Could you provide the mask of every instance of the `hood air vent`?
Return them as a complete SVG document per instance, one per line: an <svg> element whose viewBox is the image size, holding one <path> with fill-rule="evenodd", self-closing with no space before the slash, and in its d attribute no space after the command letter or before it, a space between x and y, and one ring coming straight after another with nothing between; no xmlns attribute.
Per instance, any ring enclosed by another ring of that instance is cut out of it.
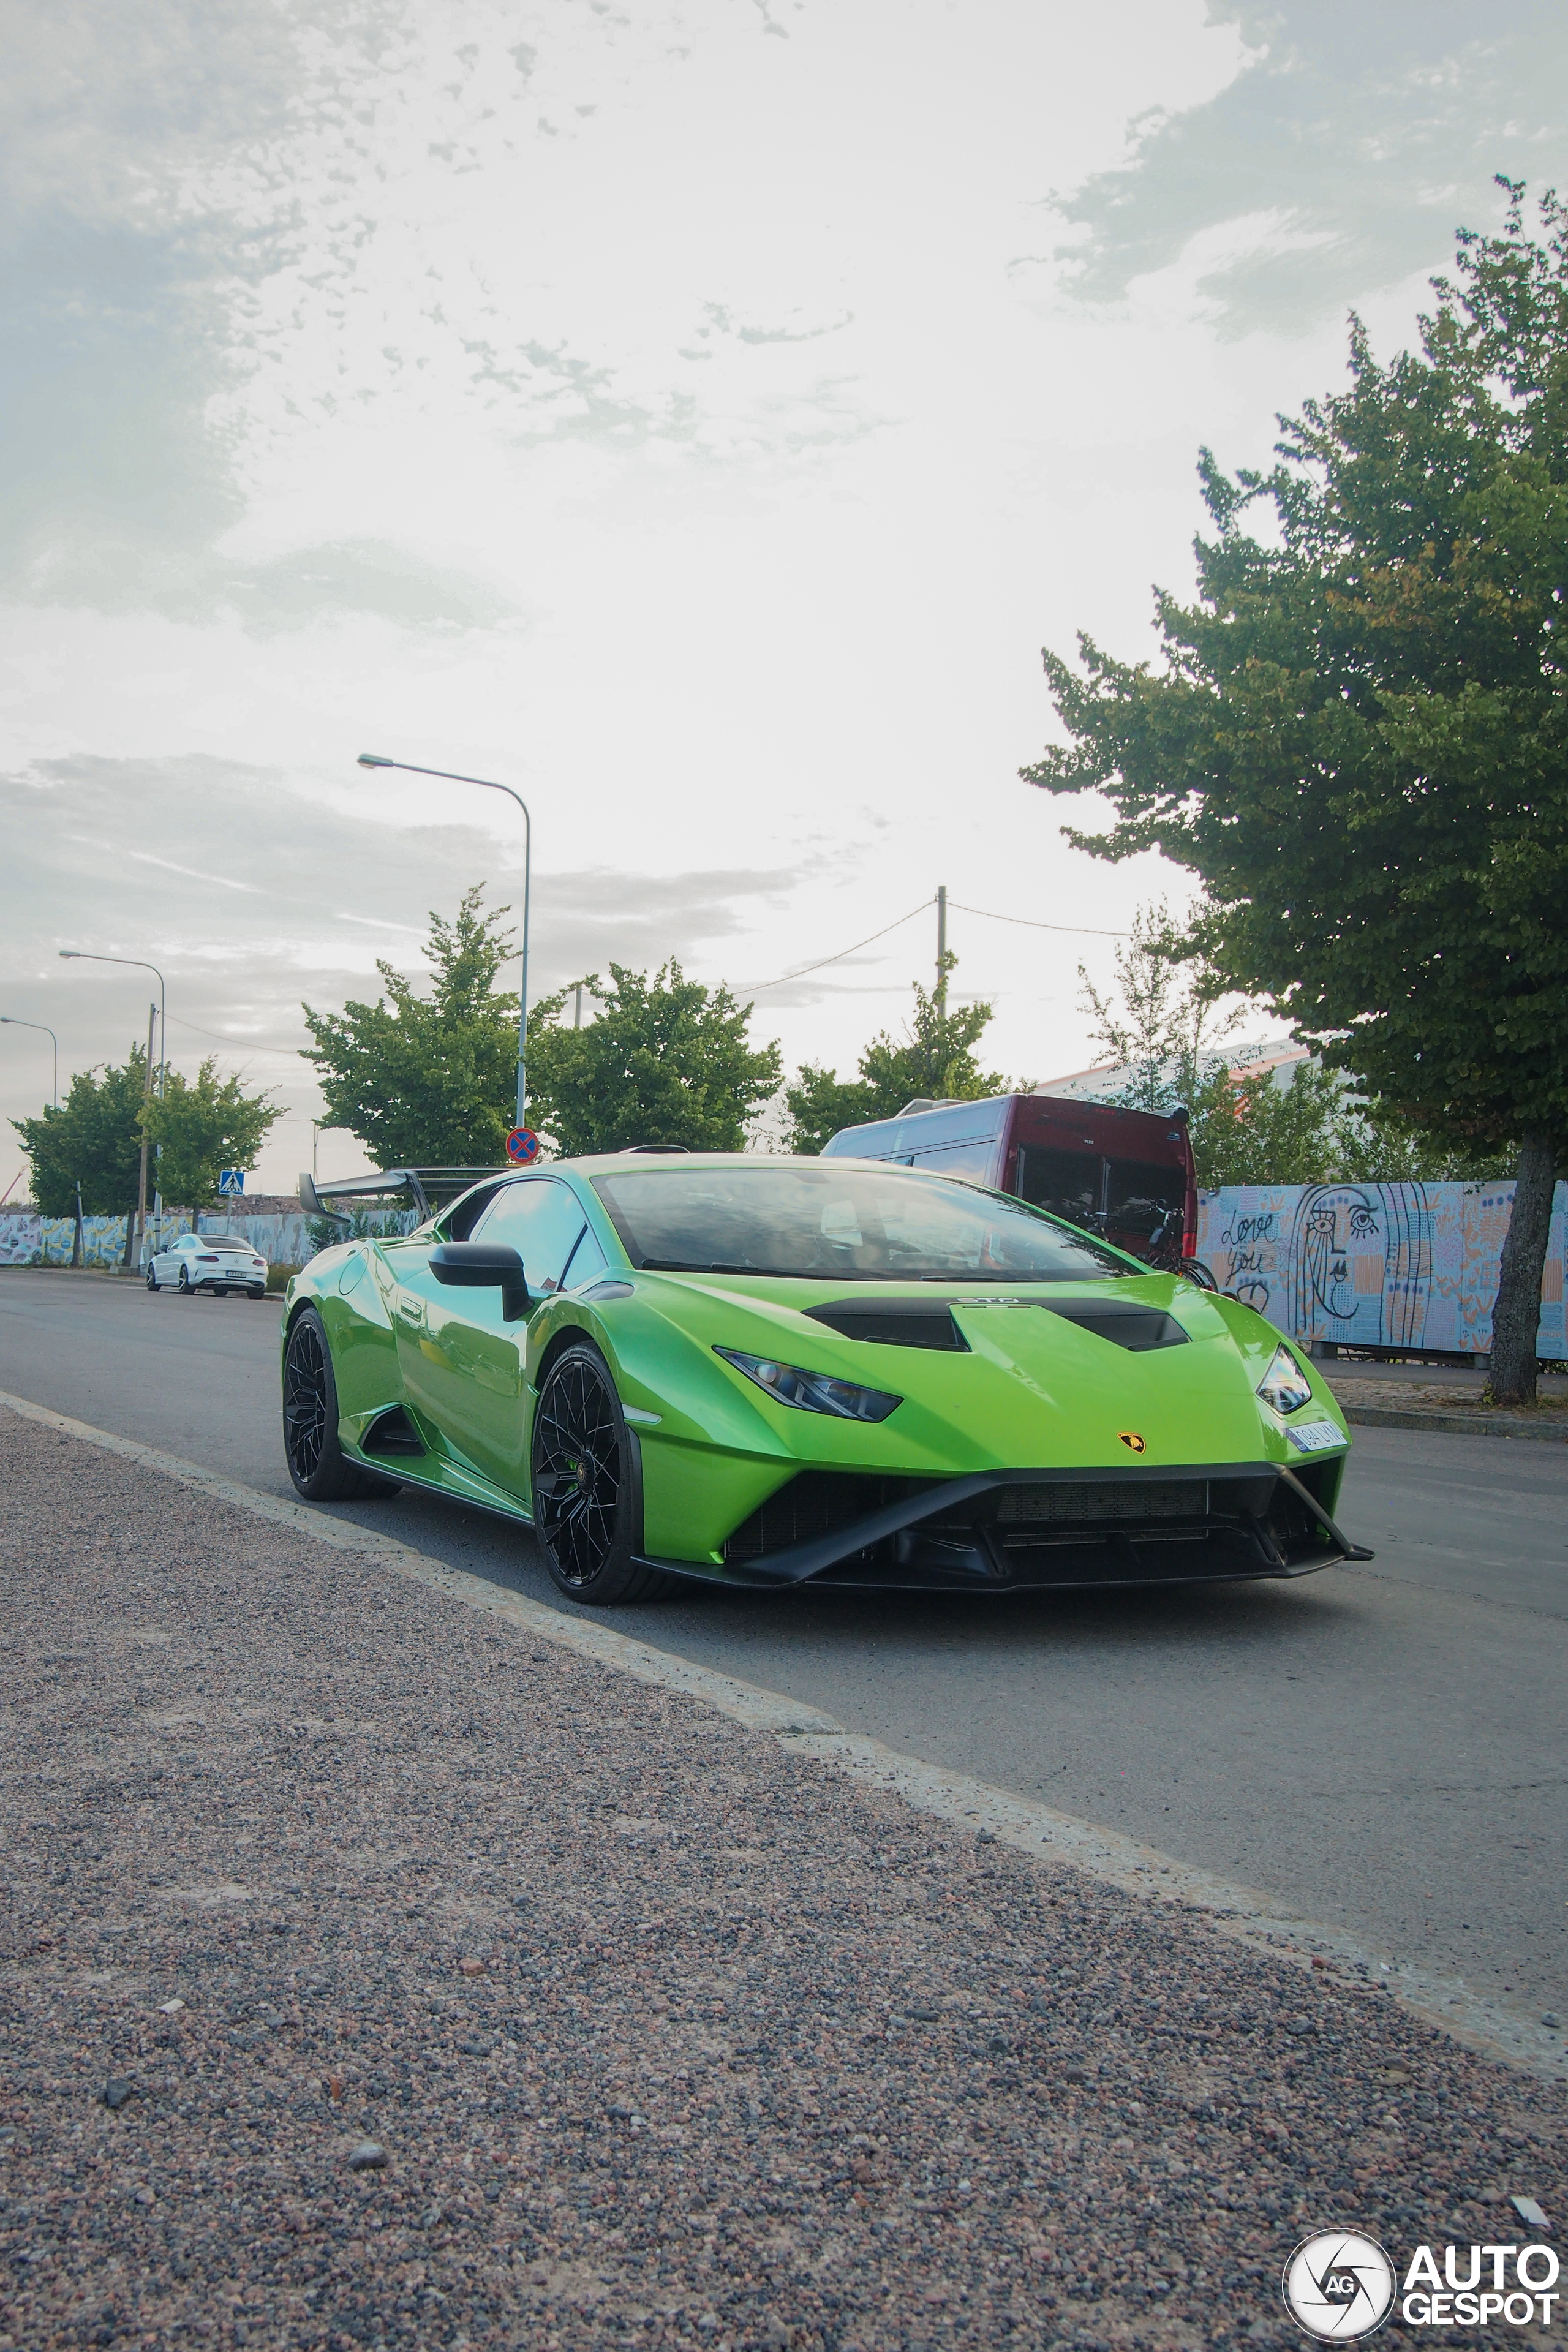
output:
<svg viewBox="0 0 1568 2352"><path fill-rule="evenodd" d="M1144 1352L1187 1343L1190 1334L1169 1314L1128 1301L1100 1300L1037 1302L1047 1311L1131 1352Z"/></svg>
<svg viewBox="0 0 1568 2352"><path fill-rule="evenodd" d="M809 1317L848 1339L885 1345L969 1353L968 1344L955 1323L948 1306L920 1299L889 1299L873 1302L834 1303L805 1311Z"/></svg>

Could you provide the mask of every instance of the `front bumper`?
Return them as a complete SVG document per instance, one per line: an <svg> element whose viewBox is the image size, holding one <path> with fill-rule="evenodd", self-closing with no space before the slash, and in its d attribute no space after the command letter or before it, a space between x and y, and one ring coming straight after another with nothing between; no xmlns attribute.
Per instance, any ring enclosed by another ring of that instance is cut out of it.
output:
<svg viewBox="0 0 1568 2352"><path fill-rule="evenodd" d="M1294 1469L1268 1462L1118 1470L1004 1470L925 1485L819 1472L803 1472L731 1537L721 1563L651 1559L647 1565L680 1576L757 1589L780 1589L807 1582L859 1589L1001 1591L1295 1577L1343 1560L1369 1560L1372 1553L1347 1541L1314 1490L1336 1462Z"/></svg>

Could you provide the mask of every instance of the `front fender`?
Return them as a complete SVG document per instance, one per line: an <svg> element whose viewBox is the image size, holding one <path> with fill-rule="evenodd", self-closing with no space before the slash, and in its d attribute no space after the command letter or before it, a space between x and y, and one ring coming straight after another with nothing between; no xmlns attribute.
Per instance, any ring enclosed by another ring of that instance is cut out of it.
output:
<svg viewBox="0 0 1568 2352"><path fill-rule="evenodd" d="M281 1335L283 1354L298 1315L307 1305L315 1307L325 1329L338 1395L341 1437L355 1445L368 1419L404 1399L394 1331L374 1244L356 1241L336 1245L318 1255L289 1285Z"/></svg>

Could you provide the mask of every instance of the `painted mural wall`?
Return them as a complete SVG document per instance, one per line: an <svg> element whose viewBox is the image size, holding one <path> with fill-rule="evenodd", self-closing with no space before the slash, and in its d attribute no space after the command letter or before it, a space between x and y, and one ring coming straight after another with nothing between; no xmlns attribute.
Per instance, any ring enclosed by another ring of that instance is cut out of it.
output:
<svg viewBox="0 0 1568 2352"><path fill-rule="evenodd" d="M1322 1339L1357 1346L1483 1353L1489 1351L1499 1263L1511 1213L1512 1182L1488 1185L1418 1184L1235 1187L1200 1195L1198 1252L1220 1282L1302 1343ZM0 1212L0 1265L70 1265L74 1221ZM1542 1356L1568 1360L1563 1276L1568 1247L1568 1186L1555 1191L1537 1349ZM314 1254L304 1216L203 1217L203 1230L239 1231L273 1264L301 1265ZM84 1219L84 1255L90 1266L119 1265L125 1243L122 1218ZM410 1230L416 1219L409 1213L370 1219L379 1231Z"/></svg>
<svg viewBox="0 0 1568 2352"><path fill-rule="evenodd" d="M273 1265L301 1265L316 1253L304 1214L234 1215L226 1213L201 1216L198 1231L239 1234ZM75 1229L74 1218L45 1218L34 1213L0 1213L0 1265L71 1265ZM89 1266L110 1268L120 1266L124 1250L125 1221L122 1217L88 1217L83 1219L83 1263ZM409 1232L417 1221L413 1213L384 1213L360 1221L367 1232ZM164 1243L191 1229L188 1218L172 1219L165 1229Z"/></svg>
<svg viewBox="0 0 1568 2352"><path fill-rule="evenodd" d="M1283 1187L1230 1187L1200 1196L1197 1255L1211 1267L1223 1289L1233 1290L1293 1338L1357 1346L1487 1353L1500 1260L1511 1213L1513 1183L1489 1184L1338 1184ZM1568 1238L1568 1186L1555 1190L1537 1349L1542 1357L1568 1358L1564 1324L1564 1259Z"/></svg>

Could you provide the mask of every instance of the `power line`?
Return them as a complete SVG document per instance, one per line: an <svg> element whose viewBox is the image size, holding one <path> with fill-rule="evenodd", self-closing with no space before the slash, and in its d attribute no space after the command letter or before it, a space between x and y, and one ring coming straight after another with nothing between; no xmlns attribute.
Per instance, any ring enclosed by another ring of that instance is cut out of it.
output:
<svg viewBox="0 0 1568 2352"><path fill-rule="evenodd" d="M805 976L849 956L928 910L932 902L927 901L866 939L814 963L766 982L738 984L738 994L752 994Z"/></svg>
<svg viewBox="0 0 1568 2352"><path fill-rule="evenodd" d="M1123 940L1132 936L1127 932L1106 930L1079 926L1062 925L1009 916L965 906L950 898L948 902L950 908L990 919L1024 927L1043 929L1049 931Z"/></svg>
<svg viewBox="0 0 1568 2352"><path fill-rule="evenodd" d="M210 1032L176 1015L168 1015L170 1024L226 1045L237 1052L270 1054L281 1056L299 1057L303 1048L280 1048Z"/></svg>
<svg viewBox="0 0 1568 2352"><path fill-rule="evenodd" d="M859 951L929 909L933 901L927 901L871 936L826 958L766 982L736 984L738 994L752 994L803 978ZM1124 940L1131 934L1080 926L1063 925L1009 916L971 907L948 898L949 908L987 919L1067 934Z"/></svg>

